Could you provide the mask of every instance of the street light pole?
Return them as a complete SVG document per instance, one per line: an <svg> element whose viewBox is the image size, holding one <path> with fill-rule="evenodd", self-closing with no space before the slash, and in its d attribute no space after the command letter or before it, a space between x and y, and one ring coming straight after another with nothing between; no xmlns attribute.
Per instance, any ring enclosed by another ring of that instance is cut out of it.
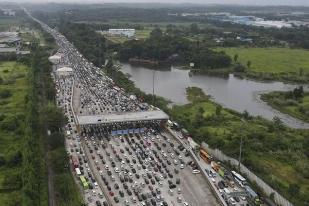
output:
<svg viewBox="0 0 309 206"><path fill-rule="evenodd" d="M243 133L241 136L240 143L239 152L238 167L238 172L240 172L241 161L242 153L242 149L243 137ZM244 126L245 122L245 120L241 119L242 123L242 128Z"/></svg>
<svg viewBox="0 0 309 206"><path fill-rule="evenodd" d="M153 88L152 94L153 96L153 103L152 103L154 106L155 100L154 88L155 80L154 82L155 78L155 70L153 70L153 86L152 84Z"/></svg>

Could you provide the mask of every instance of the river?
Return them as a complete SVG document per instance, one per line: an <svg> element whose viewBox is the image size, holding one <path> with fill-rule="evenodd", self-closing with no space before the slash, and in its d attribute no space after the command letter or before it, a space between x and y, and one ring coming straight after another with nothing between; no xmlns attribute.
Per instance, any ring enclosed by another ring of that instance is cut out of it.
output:
<svg viewBox="0 0 309 206"><path fill-rule="evenodd" d="M172 101L173 103L182 105L188 103L186 96L186 88L193 86L201 88L206 94L211 96L214 101L225 107L241 112L245 111L254 116L261 116L267 119L271 120L276 116L280 118L287 126L294 128L309 128L309 124L282 113L272 108L260 99L260 94L272 91L288 91L293 89L298 85L287 84L280 82L259 82L235 77L231 74L228 79L213 76L199 75L189 76L189 71L180 69L172 66L170 70L154 70L146 68L142 66L133 66L129 64L122 64L121 71L126 74L130 74L130 79L135 82L136 86L146 93L152 93L153 89L153 74L154 76L154 91L156 95L164 97ZM304 90L308 90L308 84Z"/></svg>

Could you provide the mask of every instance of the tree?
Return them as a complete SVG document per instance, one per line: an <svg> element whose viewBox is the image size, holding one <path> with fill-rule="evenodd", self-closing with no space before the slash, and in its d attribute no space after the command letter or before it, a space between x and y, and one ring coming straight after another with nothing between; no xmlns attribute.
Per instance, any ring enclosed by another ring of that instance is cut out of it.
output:
<svg viewBox="0 0 309 206"><path fill-rule="evenodd" d="M222 107L221 105L217 105L216 108L216 115L219 116L221 115Z"/></svg>
<svg viewBox="0 0 309 206"><path fill-rule="evenodd" d="M238 54L235 54L234 57L234 62L237 62L238 60Z"/></svg>
<svg viewBox="0 0 309 206"><path fill-rule="evenodd" d="M250 115L247 110L243 110L245 111L242 113L243 118L246 120L248 120L250 117Z"/></svg>
<svg viewBox="0 0 309 206"><path fill-rule="evenodd" d="M280 130L284 128L284 124L283 123L279 117L275 116L273 119L274 127L278 130Z"/></svg>
<svg viewBox="0 0 309 206"><path fill-rule="evenodd" d="M252 63L253 62L249 61L247 63L247 67L250 68Z"/></svg>
<svg viewBox="0 0 309 206"><path fill-rule="evenodd" d="M107 62L106 67L108 69L112 69L113 65L113 61L112 58L109 58Z"/></svg>
<svg viewBox="0 0 309 206"><path fill-rule="evenodd" d="M300 187L296 184L290 184L288 190L290 195L293 196L298 195L300 190Z"/></svg>
<svg viewBox="0 0 309 206"><path fill-rule="evenodd" d="M236 72L245 72L247 68L243 65L238 63L234 66L233 70Z"/></svg>
<svg viewBox="0 0 309 206"><path fill-rule="evenodd" d="M155 29L151 31L150 36L150 38L155 38L153 39L161 38L163 34L162 30L158 27L155 28Z"/></svg>
<svg viewBox="0 0 309 206"><path fill-rule="evenodd" d="M196 34L199 33L199 29L200 30L197 24L195 23L194 23L190 25L190 31L192 34Z"/></svg>
<svg viewBox="0 0 309 206"><path fill-rule="evenodd" d="M303 68L299 68L299 76L303 76L304 70Z"/></svg>

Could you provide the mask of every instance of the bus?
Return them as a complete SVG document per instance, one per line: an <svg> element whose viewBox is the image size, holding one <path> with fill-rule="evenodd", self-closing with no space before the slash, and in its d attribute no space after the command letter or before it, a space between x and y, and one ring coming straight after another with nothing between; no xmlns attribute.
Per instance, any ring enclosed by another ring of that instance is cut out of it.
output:
<svg viewBox="0 0 309 206"><path fill-rule="evenodd" d="M248 184L247 183L246 179L236 172L235 171L231 171L231 173L232 173L234 178L238 184L242 187L243 187Z"/></svg>
<svg viewBox="0 0 309 206"><path fill-rule="evenodd" d="M84 176L80 176L80 178L82 185L84 189L89 189L89 185L87 181Z"/></svg>
<svg viewBox="0 0 309 206"><path fill-rule="evenodd" d="M213 157L209 155L204 149L200 149L200 156L206 163L210 164L213 158L211 158Z"/></svg>

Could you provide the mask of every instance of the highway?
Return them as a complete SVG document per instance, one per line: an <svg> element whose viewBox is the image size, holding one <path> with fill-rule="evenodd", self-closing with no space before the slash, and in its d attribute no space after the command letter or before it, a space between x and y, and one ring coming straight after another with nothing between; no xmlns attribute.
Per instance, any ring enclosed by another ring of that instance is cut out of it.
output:
<svg viewBox="0 0 309 206"><path fill-rule="evenodd" d="M74 46L61 34L44 23L34 18L26 11L30 17L41 25L43 29L54 37L58 48L56 55L61 57L54 61L52 76L56 86L56 97L57 105L63 110L69 121L65 129L66 133L66 148L71 159L71 170L79 169L82 173L72 172L77 185L81 185L80 176L86 177L89 187L81 188L84 201L88 206L113 205L140 205L144 206L157 205L163 206L172 205L199 206L204 205L212 206L221 204L217 201L223 201L218 192L210 189L209 180L201 174L194 174L195 167L190 165L196 157L190 155L189 148L181 147L182 143L176 140L175 136L164 132L162 122L168 118L161 110L138 100L134 96L126 94L124 90L116 86L112 79L106 76L101 69L95 66L84 58ZM72 72L64 72L58 69L63 67L72 68ZM119 120L120 115L126 115L127 119ZM218 199L214 196L213 191L217 193ZM156 118L149 119L153 113ZM100 122L104 116L106 121ZM109 118L114 121L108 122ZM79 121L84 121L81 125Z"/></svg>

